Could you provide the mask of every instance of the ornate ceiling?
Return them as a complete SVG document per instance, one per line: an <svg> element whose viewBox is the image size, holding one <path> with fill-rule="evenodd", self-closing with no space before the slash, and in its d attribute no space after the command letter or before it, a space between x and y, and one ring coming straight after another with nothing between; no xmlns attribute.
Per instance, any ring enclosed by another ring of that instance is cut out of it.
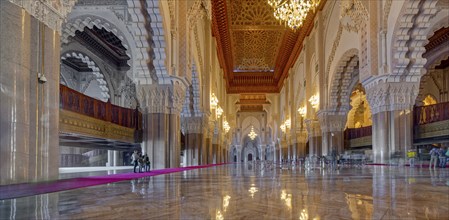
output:
<svg viewBox="0 0 449 220"><path fill-rule="evenodd" d="M303 28L295 32L287 28L273 17L273 10L268 4L266 0L212 0L213 18L213 33L216 38L218 45L218 54L221 67L224 69L227 88L227 93L276 93L280 91L284 79L287 75L289 70L298 56L302 46L302 42L312 29L314 14L310 14L307 19ZM322 0L319 9L322 9L326 1Z"/></svg>

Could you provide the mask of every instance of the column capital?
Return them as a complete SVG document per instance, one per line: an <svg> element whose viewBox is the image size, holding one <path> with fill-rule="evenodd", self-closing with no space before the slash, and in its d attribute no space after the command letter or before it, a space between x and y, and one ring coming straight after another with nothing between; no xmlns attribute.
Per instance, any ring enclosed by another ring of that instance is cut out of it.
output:
<svg viewBox="0 0 449 220"><path fill-rule="evenodd" d="M20 7L21 7L31 15L52 29L58 32L61 32L61 27L64 20L70 12L75 4L79 0L60 0L56 1L42 0L8 0L12 3Z"/></svg>
<svg viewBox="0 0 449 220"><path fill-rule="evenodd" d="M181 127L184 134L203 134L203 130L204 126L205 126L203 117L182 117L181 120Z"/></svg>
<svg viewBox="0 0 449 220"><path fill-rule="evenodd" d="M402 110L411 110L415 103L416 98L419 92L419 82L396 82L394 77L383 77L376 77L363 83L366 91L367 97L371 110L372 114L376 114L380 112Z"/></svg>
<svg viewBox="0 0 449 220"><path fill-rule="evenodd" d="M307 132L309 136L314 137L321 136L321 130L319 121L315 119L306 119L305 121Z"/></svg>
<svg viewBox="0 0 449 220"><path fill-rule="evenodd" d="M341 111L327 110L320 110L317 114L319 121L321 129L324 132L328 132L341 131L345 128L346 124L346 116L347 118L346 112Z"/></svg>
<svg viewBox="0 0 449 220"><path fill-rule="evenodd" d="M179 83L175 83L173 84L164 84L160 85L156 84L144 85L137 85L137 96L139 100L142 109L147 113L156 113L173 114L180 115L184 101L186 88L185 84Z"/></svg>

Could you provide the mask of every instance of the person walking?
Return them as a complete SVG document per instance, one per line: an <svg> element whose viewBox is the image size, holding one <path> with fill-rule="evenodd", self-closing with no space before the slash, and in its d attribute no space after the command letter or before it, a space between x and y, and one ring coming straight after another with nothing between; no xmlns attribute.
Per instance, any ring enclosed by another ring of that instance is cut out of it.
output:
<svg viewBox="0 0 449 220"><path fill-rule="evenodd" d="M134 150L134 152L131 157L133 165L134 165L134 173L136 173L136 168L138 165L139 155L137 150Z"/></svg>
<svg viewBox="0 0 449 220"><path fill-rule="evenodd" d="M429 165L429 170L432 166L432 162L434 166L434 170L435 169L437 164L438 158L438 151L439 151L437 147L433 147L429 153L431 157L431 159Z"/></svg>

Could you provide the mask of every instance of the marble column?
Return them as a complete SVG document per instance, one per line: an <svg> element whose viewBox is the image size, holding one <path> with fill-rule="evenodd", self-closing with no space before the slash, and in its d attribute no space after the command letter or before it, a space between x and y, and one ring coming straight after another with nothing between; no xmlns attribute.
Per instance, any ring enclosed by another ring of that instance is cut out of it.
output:
<svg viewBox="0 0 449 220"><path fill-rule="evenodd" d="M189 133L191 134L186 134L186 155L187 164L185 165L189 166L200 165L200 159L201 153L200 151L202 147L203 134L193 133Z"/></svg>
<svg viewBox="0 0 449 220"><path fill-rule="evenodd" d="M297 157L305 157L306 155L306 150L307 134L305 130L300 130L298 134L297 132L296 139L297 137L296 143L297 141L296 147Z"/></svg>
<svg viewBox="0 0 449 220"><path fill-rule="evenodd" d="M185 93L185 86L182 84L175 84L173 85L139 85L138 87L140 103L141 103L143 110L143 141L142 146L145 152L147 152L152 164L152 169L157 169L173 167L180 167L180 157L181 146L180 139L181 135L180 116Z"/></svg>
<svg viewBox="0 0 449 220"><path fill-rule="evenodd" d="M0 1L0 49L1 53L0 64L0 185L25 182L43 181L58 178L58 172L60 156L59 151L59 104L60 44L59 33L45 25L20 7L7 1ZM44 73L47 81L41 84L38 80L38 73Z"/></svg>
<svg viewBox="0 0 449 220"><path fill-rule="evenodd" d="M322 146L321 148L322 142L321 129L318 120L314 119L308 119L306 120L305 120L308 133L309 149L309 156L313 155L317 156L321 156L322 154Z"/></svg>
<svg viewBox="0 0 449 220"><path fill-rule="evenodd" d="M342 111L322 110L318 112L318 116L322 133L322 151L323 155L330 155L334 149L338 154L342 154L344 151L344 135L343 131L345 127L346 123L347 113L346 114L348 108L343 108L347 110Z"/></svg>
<svg viewBox="0 0 449 220"><path fill-rule="evenodd" d="M367 98L371 108L373 125L372 126L373 159L375 163L389 163L392 155L398 152L402 158L406 158L406 152L413 144L413 128L412 109L419 90L419 82L392 82L376 81L365 86L367 93Z"/></svg>
<svg viewBox="0 0 449 220"><path fill-rule="evenodd" d="M373 144L373 158L375 163L388 163L395 152L400 152L405 159L406 151L413 145L413 134L412 113L408 110L403 110L401 111L394 111L380 112L372 116L373 126L372 132Z"/></svg>

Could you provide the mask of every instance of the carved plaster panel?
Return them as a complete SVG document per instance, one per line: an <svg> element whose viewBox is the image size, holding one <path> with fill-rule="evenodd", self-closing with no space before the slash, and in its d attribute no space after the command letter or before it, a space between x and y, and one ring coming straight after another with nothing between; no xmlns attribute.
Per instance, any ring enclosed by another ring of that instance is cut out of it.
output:
<svg viewBox="0 0 449 220"><path fill-rule="evenodd" d="M320 127L322 132L332 132L343 131L345 127L346 123L346 112L336 112L329 110L330 111L322 110L317 113L317 116L319 120Z"/></svg>
<svg viewBox="0 0 449 220"><path fill-rule="evenodd" d="M185 98L185 92L186 88L184 84L178 83L173 84L175 85L137 85L137 96L141 104L141 107L148 113L180 114L182 110L182 108Z"/></svg>
<svg viewBox="0 0 449 220"><path fill-rule="evenodd" d="M424 45L428 42L425 34L427 29L429 29L431 18L437 14L438 10L436 6L438 0L408 0L404 5L395 28L395 37L393 43L393 51L392 49L393 57L392 65L393 69L392 72L399 77L408 74L407 81L418 81L423 73L425 73L424 66L427 60L421 56L425 51Z"/></svg>
<svg viewBox="0 0 449 220"><path fill-rule="evenodd" d="M48 26L55 31L60 32L62 23L66 17L70 12L77 1L78 0L8 0L11 2L23 8L30 14Z"/></svg>
<svg viewBox="0 0 449 220"><path fill-rule="evenodd" d="M415 82L388 82L388 77L377 77L369 83L364 85L366 89L367 99L369 103L371 110L372 114L376 114L380 112L388 111L405 110L411 110L414 104L419 91L419 83Z"/></svg>
<svg viewBox="0 0 449 220"><path fill-rule="evenodd" d="M311 137L315 137L323 135L321 133L320 122L318 120L314 119L306 119L305 122L308 136Z"/></svg>

